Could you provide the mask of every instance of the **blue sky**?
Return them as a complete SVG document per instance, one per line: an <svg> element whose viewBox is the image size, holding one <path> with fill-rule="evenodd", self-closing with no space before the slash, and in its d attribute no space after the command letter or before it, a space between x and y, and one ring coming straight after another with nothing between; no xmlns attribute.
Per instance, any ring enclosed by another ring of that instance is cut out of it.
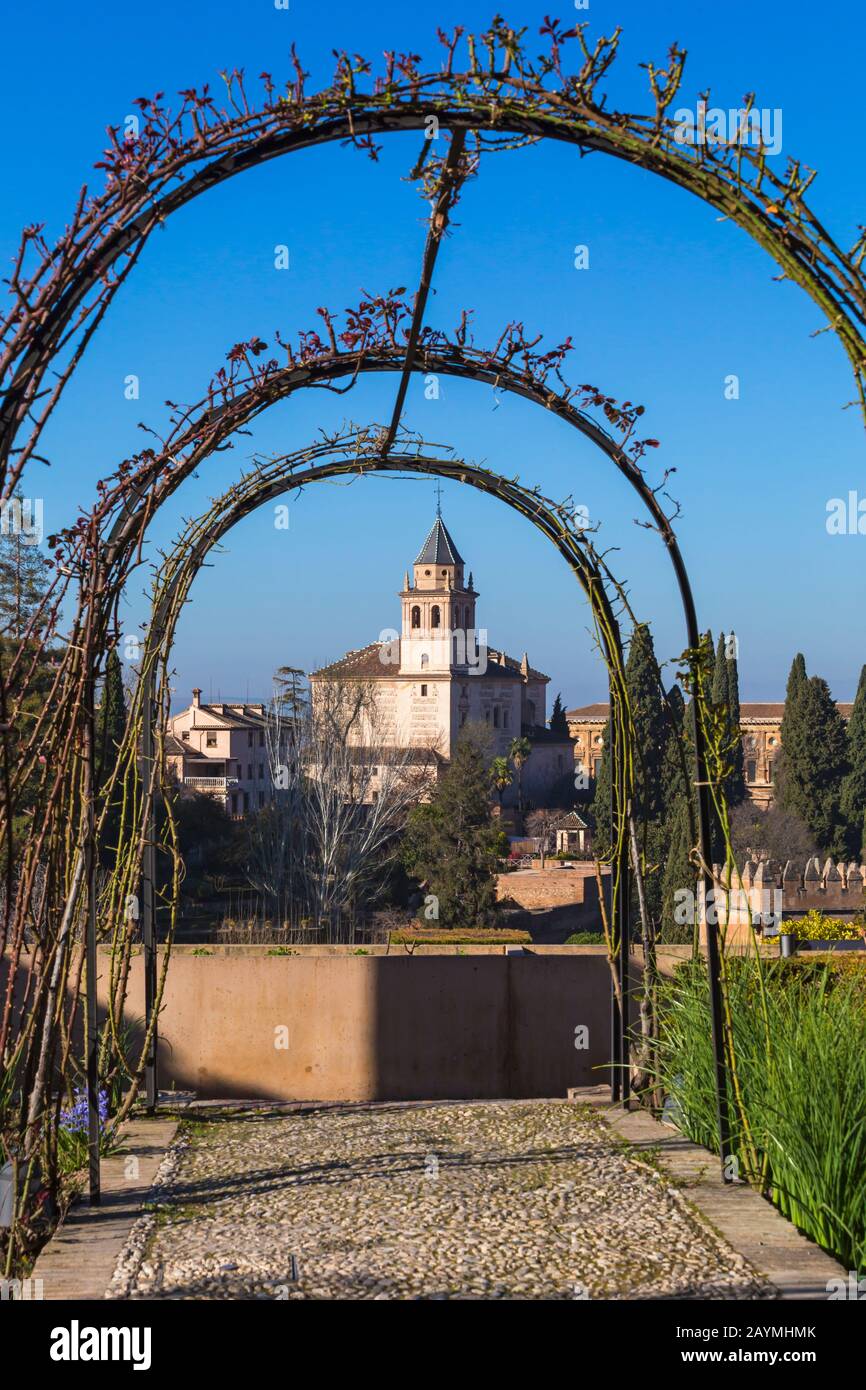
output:
<svg viewBox="0 0 866 1390"><path fill-rule="evenodd" d="M743 698L779 698L796 649L841 698L851 698L866 651L861 635L866 537L826 534L826 502L865 487L860 416L842 408L853 394L845 357L803 292L773 281L775 267L746 236L689 195L617 161L560 148L537 147L489 159L461 199L454 233L442 250L427 322L450 327L471 307L477 341L492 341L512 317L554 342L574 338L569 375L647 406L647 431L662 442L654 461L677 470L671 485L684 510L677 527L704 626L738 629ZM417 153L417 137L388 137L379 164L340 146L305 152L234 179L179 213L151 242L92 345L44 442L54 467L29 475L25 492L44 496L47 529L63 526L93 495L95 481L143 443L139 420L160 428L167 399L196 400L233 341L313 326L320 303L339 311L362 293L416 283L427 209L405 176ZM0 95L4 133L0 258L7 265L23 223L44 220L50 238L60 230L83 180L98 186L105 125L122 123L136 96L203 84L227 66L287 77L293 40L316 86L328 80L338 45L378 60L384 48L413 49L438 63L437 26L485 27L495 8L472 0L428 6L274 3L146 4L126 12L95 0L82 8L49 0L36 10L18 6L4 17L7 59ZM267 511L245 520L196 583L174 654L178 705L194 683L223 698L267 695L276 665L311 667L373 639L398 619L397 590L433 518L435 482L366 479L349 487L322 486L291 502L291 529L277 532ZM673 38L690 50L681 105L708 86L719 106L735 106L749 89L783 116L783 149L819 169L811 204L844 247L866 212L860 102L865 19L851 0L824 19L806 6L717 7L593 0L585 13L547 1L504 8L509 22L527 25L532 48L544 13L589 20L593 34L624 26L620 56L607 84L613 105L647 109L645 60L662 60ZM629 586L636 612L652 622L660 658L675 658L684 644L676 594L657 540L635 526L632 494L589 445L535 408L468 383L444 380L439 401L427 401L419 379L409 391L405 423L465 456L587 505ZM569 706L604 697L605 682L576 583L544 540L507 508L455 483L443 490L443 513L482 594L478 615L491 640L547 671ZM168 544L181 522L231 481L252 451L290 451L348 418L360 423L389 418L396 377L374 377L343 398L311 391L277 407L190 482L154 530L154 544ZM140 593L131 593L125 609L126 630L134 632L146 613ZM142 381L139 402L125 401L122 382L132 372ZM275 244L290 246L291 270L273 270ZM573 269L574 245L590 246L590 270ZM740 400L725 400L724 379L740 377Z"/></svg>

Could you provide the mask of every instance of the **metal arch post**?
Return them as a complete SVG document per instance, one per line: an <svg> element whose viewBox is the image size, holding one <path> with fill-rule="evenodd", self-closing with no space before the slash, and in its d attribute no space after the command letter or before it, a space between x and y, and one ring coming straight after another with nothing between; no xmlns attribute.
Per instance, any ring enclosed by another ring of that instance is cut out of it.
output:
<svg viewBox="0 0 866 1390"><path fill-rule="evenodd" d="M611 1000L610 1037L611 1058L610 1067L610 1100L617 1103L621 1098L622 1070L621 1066L623 1037L622 1014L613 976L611 976L610 995ZM615 835L616 792L620 761L619 740L614 713L615 701L613 680L609 676L609 738L608 742L610 789L610 832L612 842ZM612 946L615 950L619 939L619 896L615 891L615 885L619 882L619 894L622 890L621 861L617 850L617 856L612 860L610 869L609 920Z"/></svg>
<svg viewBox="0 0 866 1390"><path fill-rule="evenodd" d="M97 992L97 917L96 906L97 872L96 833L95 684L92 655L88 648L85 707L83 711L85 772L86 786L85 827L87 898L87 916L85 930L85 957L86 979L85 1013L86 1035L86 1083L88 1150L88 1196L90 1206L99 1206L101 1199L99 1088L98 1063L99 1050Z"/></svg>
<svg viewBox="0 0 866 1390"><path fill-rule="evenodd" d="M143 791L147 817L142 860L142 936L144 968L145 1025L149 1039L145 1060L145 1099L147 1111L153 1113L158 1101L158 1073L157 1069L158 1019L156 1014L157 952L155 921L155 838L156 831L154 798L155 776L153 728L154 699L153 694L153 667L151 663L145 672L143 689L142 772Z"/></svg>

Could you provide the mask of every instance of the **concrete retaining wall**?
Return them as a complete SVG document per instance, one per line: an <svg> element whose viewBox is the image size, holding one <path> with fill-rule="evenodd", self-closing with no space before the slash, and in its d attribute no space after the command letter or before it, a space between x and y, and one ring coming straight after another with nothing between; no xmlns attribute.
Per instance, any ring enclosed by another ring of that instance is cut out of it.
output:
<svg viewBox="0 0 866 1390"><path fill-rule="evenodd" d="M359 956L349 948L304 948L290 956L267 955L264 949L223 947L206 956L179 949L172 954L160 1024L160 1085L196 1090L201 1096L313 1100L369 1100L565 1096L569 1087L598 1084L608 1057L610 976L603 947L536 947L523 954L506 954L502 947L428 948L409 953L376 947ZM134 1020L144 1017L142 958L132 963L127 1013ZM585 1027L587 1048L575 1048L575 1029ZM101 955L102 984L109 960Z"/></svg>

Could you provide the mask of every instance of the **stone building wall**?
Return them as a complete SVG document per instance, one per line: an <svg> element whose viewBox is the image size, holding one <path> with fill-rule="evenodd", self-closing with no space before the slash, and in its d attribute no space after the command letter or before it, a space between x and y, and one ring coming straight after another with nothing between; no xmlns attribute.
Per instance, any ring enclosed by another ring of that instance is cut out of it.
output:
<svg viewBox="0 0 866 1390"><path fill-rule="evenodd" d="M781 749L781 724L785 704L779 702L765 703L745 702L741 704L741 729L747 794L760 807L768 807L774 800L775 762ZM568 711L566 716L571 734L575 741L575 756L576 772L581 767L594 777L594 763L601 755L601 737L609 716L609 704L600 702ZM850 702L838 702L838 708L846 723L853 707Z"/></svg>

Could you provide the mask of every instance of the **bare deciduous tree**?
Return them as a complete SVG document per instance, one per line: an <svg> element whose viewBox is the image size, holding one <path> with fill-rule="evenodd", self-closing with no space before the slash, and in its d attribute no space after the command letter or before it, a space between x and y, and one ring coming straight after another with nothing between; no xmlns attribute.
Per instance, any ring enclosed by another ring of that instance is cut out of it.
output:
<svg viewBox="0 0 866 1390"><path fill-rule="evenodd" d="M268 714L266 738L273 791L272 802L251 823L252 860L249 879L273 906L276 915L295 924L304 922L330 940L340 935L340 924L370 902L397 850L397 840L410 809L424 798L435 776L436 756L433 747L398 746L373 683L335 680L319 682L313 699L300 716L276 696Z"/></svg>

